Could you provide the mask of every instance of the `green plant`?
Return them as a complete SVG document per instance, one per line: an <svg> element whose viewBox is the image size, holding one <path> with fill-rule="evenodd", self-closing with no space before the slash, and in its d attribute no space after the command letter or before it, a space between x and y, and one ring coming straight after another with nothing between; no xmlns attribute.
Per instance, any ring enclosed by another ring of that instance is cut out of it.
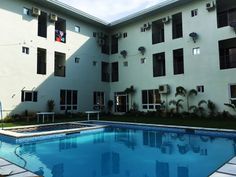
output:
<svg viewBox="0 0 236 177"><path fill-rule="evenodd" d="M54 100L48 100L47 103L47 108L49 112L53 112L54 110L55 105Z"/></svg>
<svg viewBox="0 0 236 177"><path fill-rule="evenodd" d="M234 111L236 112L236 104L232 103L224 103L224 105L230 108Z"/></svg>
<svg viewBox="0 0 236 177"><path fill-rule="evenodd" d="M179 113L179 110L182 109L183 109L183 105L182 104L184 101L181 99L176 100L178 101L174 100L171 100L169 103L169 105L174 105L175 107L176 114L177 113ZM172 110L173 112L173 109Z"/></svg>
<svg viewBox="0 0 236 177"><path fill-rule="evenodd" d="M113 100L108 100L107 104L108 106L108 113L110 114L112 111L113 104Z"/></svg>
<svg viewBox="0 0 236 177"><path fill-rule="evenodd" d="M196 91L198 90L192 89L188 91L183 87L182 86L178 86L176 89L176 91L175 96L179 96L177 95L184 97L186 97L187 111L190 111L189 101L190 97L195 96L196 96L198 92ZM193 107L190 108L193 109Z"/></svg>
<svg viewBox="0 0 236 177"><path fill-rule="evenodd" d="M208 100L207 105L207 106L209 110L209 116L214 116L215 115L216 107L215 103L214 103L210 100Z"/></svg>

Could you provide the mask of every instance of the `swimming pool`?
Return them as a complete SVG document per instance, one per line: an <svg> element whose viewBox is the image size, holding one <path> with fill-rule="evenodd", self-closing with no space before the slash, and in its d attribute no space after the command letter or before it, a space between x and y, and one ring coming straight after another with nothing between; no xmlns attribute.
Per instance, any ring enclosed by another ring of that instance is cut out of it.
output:
<svg viewBox="0 0 236 177"><path fill-rule="evenodd" d="M48 140L32 141L27 143L17 144L9 142L4 138L0 138L0 156L41 175L48 177L206 177L230 159L235 156L236 142L236 137L229 138L217 136L213 136L211 131L208 136L204 131L199 135L195 134L188 130L189 133L184 133L183 129L170 129L150 127L134 126L121 126L117 125L91 132L86 132L78 134L73 134Z"/></svg>

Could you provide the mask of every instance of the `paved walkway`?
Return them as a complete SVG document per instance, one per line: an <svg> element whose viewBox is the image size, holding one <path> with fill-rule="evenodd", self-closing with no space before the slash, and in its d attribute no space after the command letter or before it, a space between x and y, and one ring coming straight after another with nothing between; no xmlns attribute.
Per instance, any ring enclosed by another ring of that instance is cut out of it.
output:
<svg viewBox="0 0 236 177"><path fill-rule="evenodd" d="M12 163L4 159L0 158L0 177L5 177L3 176L12 177L39 177L39 176L27 170Z"/></svg>
<svg viewBox="0 0 236 177"><path fill-rule="evenodd" d="M228 162L220 168L213 174L209 177L236 177L236 157L233 158Z"/></svg>

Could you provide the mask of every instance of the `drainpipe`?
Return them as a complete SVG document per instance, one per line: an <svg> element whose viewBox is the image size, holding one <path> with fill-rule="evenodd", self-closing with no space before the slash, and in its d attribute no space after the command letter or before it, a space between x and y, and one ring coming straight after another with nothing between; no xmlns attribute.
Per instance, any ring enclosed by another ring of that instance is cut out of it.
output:
<svg viewBox="0 0 236 177"><path fill-rule="evenodd" d="M1 125L3 131L3 120L2 109L2 105L0 100L0 111Z"/></svg>

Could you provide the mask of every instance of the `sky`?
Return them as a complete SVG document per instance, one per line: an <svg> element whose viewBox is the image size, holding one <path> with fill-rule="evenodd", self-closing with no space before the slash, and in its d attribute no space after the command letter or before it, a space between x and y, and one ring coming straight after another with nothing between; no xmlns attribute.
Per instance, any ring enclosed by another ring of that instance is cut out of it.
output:
<svg viewBox="0 0 236 177"><path fill-rule="evenodd" d="M96 17L108 22L111 22L119 19L135 12L139 11L157 4L165 1L167 0L58 0L76 8Z"/></svg>

